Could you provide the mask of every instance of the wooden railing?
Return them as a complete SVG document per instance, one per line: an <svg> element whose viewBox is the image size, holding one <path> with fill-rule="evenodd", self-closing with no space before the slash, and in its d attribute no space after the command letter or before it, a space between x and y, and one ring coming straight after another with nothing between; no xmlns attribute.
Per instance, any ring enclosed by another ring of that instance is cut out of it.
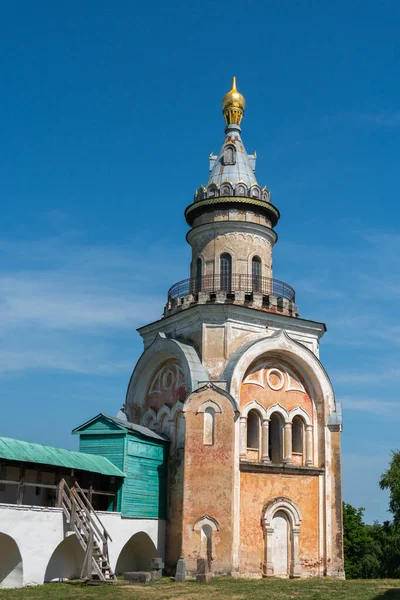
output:
<svg viewBox="0 0 400 600"><path fill-rule="evenodd" d="M104 581L117 579L111 569L109 562L108 541L112 541L111 537L104 526L77 482L70 488L64 479L60 481L59 488L58 504L62 508L67 521L71 529L76 535L79 542L85 553L85 557L81 571L81 579L92 579L95 574L100 580Z"/></svg>

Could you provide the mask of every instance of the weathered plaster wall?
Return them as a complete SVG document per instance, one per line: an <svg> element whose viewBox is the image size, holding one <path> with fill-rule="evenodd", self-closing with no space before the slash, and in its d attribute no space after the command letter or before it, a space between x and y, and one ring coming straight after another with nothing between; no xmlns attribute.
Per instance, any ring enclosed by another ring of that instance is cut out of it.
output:
<svg viewBox="0 0 400 600"><path fill-rule="evenodd" d="M342 494L341 457L341 446L340 431L330 432L331 462L331 475L330 479L331 483L331 489L327 498L327 502L331 510L331 530L329 538L330 544L330 551L328 555L327 568L327 575L344 577L343 536Z"/></svg>
<svg viewBox="0 0 400 600"><path fill-rule="evenodd" d="M212 537L213 553L212 571L217 572L232 572L232 558L234 523L234 425L235 415L231 402L223 395L209 389L193 394L189 399L186 414L185 474L183 534L183 551L188 571L194 573L196 568L196 559L207 556L202 555L201 532L194 529L196 522L204 516L210 517L218 523L218 531L213 531ZM214 431L214 444L208 445L203 444L204 422L204 412L196 413L202 404L210 399L218 404L222 412L215 412Z"/></svg>
<svg viewBox="0 0 400 600"><path fill-rule="evenodd" d="M303 576L315 576L321 574L321 564L319 552L319 517L318 476L289 475L265 473L241 473L240 542L240 574L257 575L262 576L262 567L264 559L264 535L262 523L263 507L273 498L283 496L291 499L299 507L302 517L299 540L299 556Z"/></svg>

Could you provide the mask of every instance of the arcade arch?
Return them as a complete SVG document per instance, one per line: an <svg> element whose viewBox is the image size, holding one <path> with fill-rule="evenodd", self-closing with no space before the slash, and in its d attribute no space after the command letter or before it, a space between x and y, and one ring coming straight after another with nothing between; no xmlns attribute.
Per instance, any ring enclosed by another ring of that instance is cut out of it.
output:
<svg viewBox="0 0 400 600"><path fill-rule="evenodd" d="M153 558L159 558L160 555L149 535L143 532L138 532L131 537L122 548L117 561L115 571L116 575L120 575L125 572L130 571L146 571L150 570L150 565Z"/></svg>
<svg viewBox="0 0 400 600"><path fill-rule="evenodd" d="M23 586L23 562L19 548L15 540L10 536L4 533L0 533L0 588L14 588Z"/></svg>

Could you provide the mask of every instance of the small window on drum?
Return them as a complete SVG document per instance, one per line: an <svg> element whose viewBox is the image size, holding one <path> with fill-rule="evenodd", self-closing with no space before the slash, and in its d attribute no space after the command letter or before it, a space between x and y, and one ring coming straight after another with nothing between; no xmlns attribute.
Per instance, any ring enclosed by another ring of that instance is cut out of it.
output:
<svg viewBox="0 0 400 600"><path fill-rule="evenodd" d="M196 293L202 290L202 261L199 257L196 262L196 289Z"/></svg>
<svg viewBox="0 0 400 600"><path fill-rule="evenodd" d="M262 290L261 266L261 261L260 257L256 256L252 258L252 286L253 292L256 292L260 293Z"/></svg>
<svg viewBox="0 0 400 600"><path fill-rule="evenodd" d="M221 290L230 292L232 288L232 256L228 253L223 253L220 258L220 276Z"/></svg>

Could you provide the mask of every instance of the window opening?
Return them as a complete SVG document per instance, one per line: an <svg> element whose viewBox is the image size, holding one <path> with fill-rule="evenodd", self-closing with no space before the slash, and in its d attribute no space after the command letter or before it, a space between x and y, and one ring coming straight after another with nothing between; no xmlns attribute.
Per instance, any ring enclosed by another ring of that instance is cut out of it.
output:
<svg viewBox="0 0 400 600"><path fill-rule="evenodd" d="M201 291L202 283L202 261L199 257L196 262L196 292Z"/></svg>
<svg viewBox="0 0 400 600"><path fill-rule="evenodd" d="M261 260L258 256L254 256L252 260L252 282L253 292L261 292Z"/></svg>
<svg viewBox="0 0 400 600"><path fill-rule="evenodd" d="M283 422L281 417L278 413L273 413L270 418L269 431L269 452L270 458L273 463L281 463L283 460Z"/></svg>
<svg viewBox="0 0 400 600"><path fill-rule="evenodd" d="M214 436L215 414L215 410L209 406L204 412L204 428L203 443L206 445L214 445Z"/></svg>
<svg viewBox="0 0 400 600"><path fill-rule="evenodd" d="M303 453L304 425L303 421L300 416L295 416L292 423L292 452L297 453Z"/></svg>
<svg viewBox="0 0 400 600"><path fill-rule="evenodd" d="M258 450L260 446L260 419L259 415L256 410L250 410L248 414L247 421L247 449L254 449Z"/></svg>
<svg viewBox="0 0 400 600"><path fill-rule="evenodd" d="M225 253L220 256L220 271L221 285L221 289L229 292L231 291L232 283L232 259L231 254Z"/></svg>

